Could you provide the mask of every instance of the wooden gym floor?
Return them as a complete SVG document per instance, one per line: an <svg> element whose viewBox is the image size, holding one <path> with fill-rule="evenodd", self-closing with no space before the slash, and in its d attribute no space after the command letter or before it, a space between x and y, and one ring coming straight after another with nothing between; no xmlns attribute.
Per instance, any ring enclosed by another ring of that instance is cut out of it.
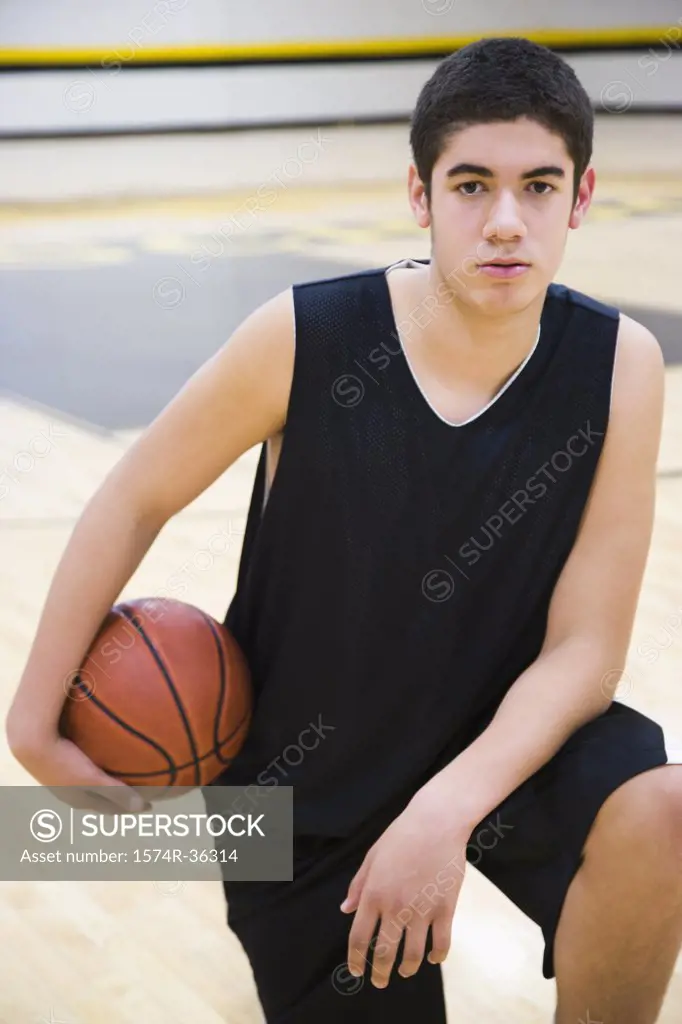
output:
<svg viewBox="0 0 682 1024"><path fill-rule="evenodd" d="M80 511L106 473L192 371L219 346L239 320L264 299L291 282L427 254L426 238L411 223L400 166L393 182L294 183L266 207L251 202L258 183L219 195L47 205L0 205L0 326L5 357L0 368L0 529L5 600L0 627L0 712L3 719L25 660L49 581ZM23 883L0 881L0 1024L256 1024L261 1018L248 963L236 938L225 928L222 890L217 883ZM660 458L656 530L624 680L616 697L655 717L665 730L671 760L682 760L682 320L679 255L682 250L682 159L670 160L672 137L678 154L682 119L657 135L644 121L649 169L619 174L617 158L600 177L595 205L584 228L571 234L559 280L622 306L657 331L668 361L665 427ZM541 977L542 940L539 930L470 866L455 917L452 948L445 970L450 1020L463 1024L550 1024L555 986ZM221 618L233 591L256 450L248 453L190 507L168 524L121 596L173 593ZM659 1020L671 1024L682 1018L682 959ZM32 783L10 754L0 735L0 783L7 785ZM612 123L609 129L624 153L637 149L637 135L619 139ZM229 537L224 553L206 555L217 532ZM358 132L357 157L366 155ZM248 160L248 136L240 143Z"/></svg>

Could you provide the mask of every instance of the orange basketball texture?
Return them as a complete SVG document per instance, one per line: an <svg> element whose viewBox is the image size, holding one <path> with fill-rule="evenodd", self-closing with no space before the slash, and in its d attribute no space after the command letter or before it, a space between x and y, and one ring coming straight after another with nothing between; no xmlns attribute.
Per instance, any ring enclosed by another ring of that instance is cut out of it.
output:
<svg viewBox="0 0 682 1024"><path fill-rule="evenodd" d="M206 613L186 603L171 599L149 598L122 602L112 607L71 684L60 721L60 731L107 773L133 786L207 786L230 764L245 740L253 710L250 675L245 656L228 630Z"/></svg>

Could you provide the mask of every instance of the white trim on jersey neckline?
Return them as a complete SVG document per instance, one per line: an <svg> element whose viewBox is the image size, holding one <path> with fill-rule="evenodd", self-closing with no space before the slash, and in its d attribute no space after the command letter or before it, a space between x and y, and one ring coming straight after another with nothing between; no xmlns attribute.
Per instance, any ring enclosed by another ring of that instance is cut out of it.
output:
<svg viewBox="0 0 682 1024"><path fill-rule="evenodd" d="M542 327L539 323L536 339L533 347L514 373L503 386L484 407L472 416L465 420L457 423L448 420L438 412L427 397L416 375L408 357L400 332L398 324L394 317L399 344L407 365L414 381L429 409L445 424L453 428L464 426L478 419L493 406L524 370L538 347ZM388 267L385 272L386 278L391 271L400 267L409 267L420 268L425 265L409 258L398 261Z"/></svg>

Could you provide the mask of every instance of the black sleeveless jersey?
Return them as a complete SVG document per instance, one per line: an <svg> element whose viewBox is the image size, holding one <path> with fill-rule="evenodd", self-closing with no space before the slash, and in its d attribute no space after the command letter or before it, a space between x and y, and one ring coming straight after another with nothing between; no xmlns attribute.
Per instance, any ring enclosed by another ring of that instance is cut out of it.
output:
<svg viewBox="0 0 682 1024"><path fill-rule="evenodd" d="M266 445L260 451L235 592L224 621L247 655L253 677L256 710L244 748L216 782L227 785L293 786L295 834L346 835L403 794L410 795L474 740L491 720L507 690L541 652L552 592L577 536L607 429L619 315L618 310L556 283L548 287L535 349L484 410L459 426L447 422L427 403L400 344L384 267L294 286L295 334L294 372L279 463L265 507Z"/></svg>

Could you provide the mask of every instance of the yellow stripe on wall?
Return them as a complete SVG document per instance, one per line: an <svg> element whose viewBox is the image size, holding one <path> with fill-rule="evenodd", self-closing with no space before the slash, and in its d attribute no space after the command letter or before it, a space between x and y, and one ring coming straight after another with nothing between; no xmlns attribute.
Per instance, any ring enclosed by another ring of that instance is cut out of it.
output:
<svg viewBox="0 0 682 1024"><path fill-rule="evenodd" d="M318 60L331 57L351 57L381 58L450 52L482 38L493 36L521 36L552 48L593 47L615 48L633 46L648 47L676 41L682 36L680 26L567 29L517 29L465 35L420 37L311 40L246 44L195 44L172 46L140 46L132 41L106 47L44 48L0 48L0 66L88 66L110 62L156 64L188 64L216 62L253 62Z"/></svg>

